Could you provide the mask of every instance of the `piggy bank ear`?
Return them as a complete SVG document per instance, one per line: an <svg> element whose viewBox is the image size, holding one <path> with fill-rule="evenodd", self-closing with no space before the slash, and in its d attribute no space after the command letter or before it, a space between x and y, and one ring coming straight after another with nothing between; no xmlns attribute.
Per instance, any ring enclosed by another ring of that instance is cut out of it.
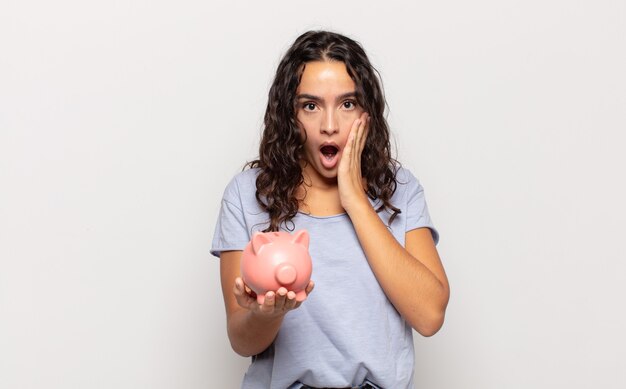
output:
<svg viewBox="0 0 626 389"><path fill-rule="evenodd" d="M257 232L255 232L252 239L252 245L253 251L255 254L259 254L258 253L262 247L264 245L271 242L271 241L267 235L263 233Z"/></svg>
<svg viewBox="0 0 626 389"><path fill-rule="evenodd" d="M302 245L308 249L309 247L309 235L307 231L305 230L298 230L294 235L292 242L297 244L301 244Z"/></svg>

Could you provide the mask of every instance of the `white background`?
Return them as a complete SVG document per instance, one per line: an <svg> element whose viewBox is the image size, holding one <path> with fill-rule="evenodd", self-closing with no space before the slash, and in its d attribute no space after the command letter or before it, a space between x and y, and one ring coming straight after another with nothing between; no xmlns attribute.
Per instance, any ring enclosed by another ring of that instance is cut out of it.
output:
<svg viewBox="0 0 626 389"><path fill-rule="evenodd" d="M320 1L310 2L110 1L24 1L0 2L0 388L237 388L249 361L231 351L225 331L225 317L218 275L219 263L208 252L223 189L232 176L255 156L269 87L279 60L296 37L308 29L331 29L360 41L382 75L390 109L389 117L400 161L420 178L441 240L438 247L450 280L452 293L445 326L434 338L416 337L416 388L623 388L626 384L625 246L626 8L625 1L522 1L502 0L407 2Z"/></svg>

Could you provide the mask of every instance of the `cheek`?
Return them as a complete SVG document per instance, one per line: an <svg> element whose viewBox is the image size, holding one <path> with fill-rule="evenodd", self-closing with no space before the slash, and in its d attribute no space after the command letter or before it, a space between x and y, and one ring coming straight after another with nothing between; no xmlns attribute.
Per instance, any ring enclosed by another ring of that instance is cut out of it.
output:
<svg viewBox="0 0 626 389"><path fill-rule="evenodd" d="M298 125L303 133L305 131L310 132L317 127L319 128L319 120L314 117L306 115L298 115L297 118L298 121Z"/></svg>
<svg viewBox="0 0 626 389"><path fill-rule="evenodd" d="M300 115L299 114L296 118L297 125L300 131L300 135L302 140L304 141L306 139L306 135L310 132L309 129L311 128L310 123L307 122L305 118L304 118Z"/></svg>
<svg viewBox="0 0 626 389"><path fill-rule="evenodd" d="M305 125L300 125L300 131L301 141L303 142L305 151L312 149L316 140L315 131L311 131L310 127L304 126Z"/></svg>
<svg viewBox="0 0 626 389"><path fill-rule="evenodd" d="M341 115L341 119L340 126L343 131L341 132L347 132L349 133L354 123L359 117L361 113L356 111L351 111L345 113Z"/></svg>

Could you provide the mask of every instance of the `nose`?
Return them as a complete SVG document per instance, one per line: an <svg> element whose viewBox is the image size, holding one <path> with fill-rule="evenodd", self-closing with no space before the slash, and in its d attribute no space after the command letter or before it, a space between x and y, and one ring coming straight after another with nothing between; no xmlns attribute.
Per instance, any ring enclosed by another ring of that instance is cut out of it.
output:
<svg viewBox="0 0 626 389"><path fill-rule="evenodd" d="M322 124L320 129L321 133L330 135L339 132L339 126L336 113L332 110L328 110L325 116Z"/></svg>

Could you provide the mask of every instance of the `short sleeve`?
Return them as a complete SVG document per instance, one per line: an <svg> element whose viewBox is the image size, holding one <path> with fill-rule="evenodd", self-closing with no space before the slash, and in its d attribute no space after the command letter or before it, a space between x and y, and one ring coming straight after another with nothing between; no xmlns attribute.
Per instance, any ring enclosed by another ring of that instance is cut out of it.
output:
<svg viewBox="0 0 626 389"><path fill-rule="evenodd" d="M236 181L234 179L227 187L224 193L219 214L217 221L210 252L214 256L219 257L222 251L237 250L243 250L249 239L249 235L239 197L239 192Z"/></svg>
<svg viewBox="0 0 626 389"><path fill-rule="evenodd" d="M418 180L411 172L407 171L407 199L406 222L406 232L419 228L426 227L430 228L435 246L439 240L439 234L434 225L431 219L425 197L424 189Z"/></svg>

